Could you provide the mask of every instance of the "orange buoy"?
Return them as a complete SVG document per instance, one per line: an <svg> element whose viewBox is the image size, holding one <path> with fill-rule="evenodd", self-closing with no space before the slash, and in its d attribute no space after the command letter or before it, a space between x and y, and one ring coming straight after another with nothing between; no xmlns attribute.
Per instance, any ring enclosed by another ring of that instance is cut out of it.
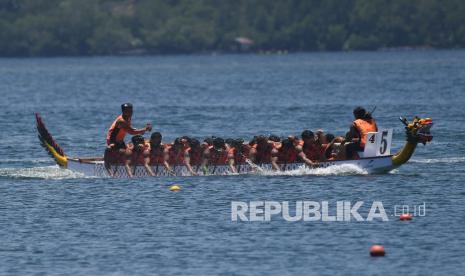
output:
<svg viewBox="0 0 465 276"><path fill-rule="evenodd" d="M370 254L372 257L385 256L385 250L383 246L381 245L373 245L370 249Z"/></svg>
<svg viewBox="0 0 465 276"><path fill-rule="evenodd" d="M412 220L413 216L410 214L401 214L399 218L401 221L407 221Z"/></svg>

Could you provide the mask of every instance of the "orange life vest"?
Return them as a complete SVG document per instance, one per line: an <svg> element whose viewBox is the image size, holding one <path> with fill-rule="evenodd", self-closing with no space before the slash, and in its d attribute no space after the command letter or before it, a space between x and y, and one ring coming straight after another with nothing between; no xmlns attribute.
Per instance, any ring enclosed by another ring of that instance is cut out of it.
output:
<svg viewBox="0 0 465 276"><path fill-rule="evenodd" d="M365 146L367 133L372 132L376 132L377 130L377 126L374 119L370 119L366 120L362 119L358 119L353 122L354 127L357 129L360 134L360 146L363 148Z"/></svg>
<svg viewBox="0 0 465 276"><path fill-rule="evenodd" d="M255 163L259 164L262 163L271 163L272 150L275 148L275 144L273 143L267 143L266 147L265 145L264 147L257 144L256 145L256 150Z"/></svg>
<svg viewBox="0 0 465 276"><path fill-rule="evenodd" d="M107 145L109 145L116 142L124 142L124 137L125 139L126 132L124 129L117 127L117 123L122 121L126 121L121 114L114 121L108 131L107 136ZM126 122L130 123L129 124L131 123L130 120Z"/></svg>
<svg viewBox="0 0 465 276"><path fill-rule="evenodd" d="M280 147L278 151L278 162L287 164L288 163L292 163L296 162L297 158L297 152L295 148L296 147L284 148L285 147Z"/></svg>
<svg viewBox="0 0 465 276"><path fill-rule="evenodd" d="M150 147L149 141L148 143L147 140L144 144L144 149L136 151L134 149L134 145L133 148L131 159L131 162L134 164L141 165L145 163L144 151Z"/></svg>
<svg viewBox="0 0 465 276"><path fill-rule="evenodd" d="M321 147L321 156L325 156L325 158L330 158L331 152L329 149L330 148L330 144L328 143L324 144L322 144Z"/></svg>
<svg viewBox="0 0 465 276"><path fill-rule="evenodd" d="M169 150L169 164L172 165L184 165L184 158L185 154L191 149L187 146L183 145L184 146L180 149L177 149L177 150L172 146Z"/></svg>
<svg viewBox="0 0 465 276"><path fill-rule="evenodd" d="M246 159L250 158L249 157L251 147L249 145L243 144L240 151L235 148L232 148L232 153L234 156L234 160L235 164L244 164L246 163Z"/></svg>
<svg viewBox="0 0 465 276"><path fill-rule="evenodd" d="M313 161L319 161L321 158L321 147L315 144L313 145L305 145L305 142L302 147L303 149L303 151L307 158Z"/></svg>
<svg viewBox="0 0 465 276"><path fill-rule="evenodd" d="M155 148L151 148L150 163L152 165L160 165L164 163L164 157L165 153L164 153L167 148L169 149L169 145L161 144L159 146Z"/></svg>
<svg viewBox="0 0 465 276"><path fill-rule="evenodd" d="M192 150L194 149L190 148L189 149L190 165L194 166L198 166L201 165L202 161L202 150L203 149L199 148L196 150Z"/></svg>
<svg viewBox="0 0 465 276"><path fill-rule="evenodd" d="M211 164L216 165L223 165L227 164L228 160L228 155L230 151L230 148L226 147L226 148L220 151L215 150L213 146L211 146L209 147L210 155L210 160Z"/></svg>

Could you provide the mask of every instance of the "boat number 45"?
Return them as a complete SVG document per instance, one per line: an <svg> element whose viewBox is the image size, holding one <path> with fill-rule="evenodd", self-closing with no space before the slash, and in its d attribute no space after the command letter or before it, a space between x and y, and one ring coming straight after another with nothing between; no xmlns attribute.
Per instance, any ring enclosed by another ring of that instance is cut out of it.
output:
<svg viewBox="0 0 465 276"><path fill-rule="evenodd" d="M371 132L367 134L367 138L364 153L364 157L383 156L390 155L391 146L392 138L392 129L386 129L378 132Z"/></svg>

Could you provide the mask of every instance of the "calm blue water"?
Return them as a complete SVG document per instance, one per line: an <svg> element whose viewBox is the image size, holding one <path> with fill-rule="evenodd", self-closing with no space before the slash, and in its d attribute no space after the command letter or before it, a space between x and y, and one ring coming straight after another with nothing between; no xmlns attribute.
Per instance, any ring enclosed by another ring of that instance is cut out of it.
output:
<svg viewBox="0 0 465 276"><path fill-rule="evenodd" d="M253 55L99 58L0 59L1 133L0 166L0 274L196 274L200 275L229 274L400 275L422 274L461 275L465 266L465 203L465 146L463 142L465 131L465 51L413 51L401 52L296 54L283 56L261 56ZM135 105L134 123L138 127L149 121L169 140L181 135L201 137L211 135L249 138L260 133L281 135L298 134L305 128L322 128L337 134L345 133L352 118L351 111L356 106L377 107L375 114L379 127L394 129L394 151L403 144L404 136L398 117L416 115L434 118L434 141L425 147L419 146L412 161L388 175L366 175L357 171L331 170L288 176L248 176L127 179L105 179L87 178L56 168L37 141L33 112L40 112L53 135L70 156L94 156L102 153L106 130L119 111L120 103L129 101ZM270 200L294 202L298 200L329 201L334 211L336 201L366 201L360 212L364 218L373 200L381 200L388 214L392 215L395 205L426 203L426 215L405 223L390 215L388 222L287 222L276 216L269 222L231 222L231 202L236 201ZM388 254L383 258L369 258L368 249L374 243L383 243ZM180 193L170 193L167 188L175 182L183 187Z"/></svg>

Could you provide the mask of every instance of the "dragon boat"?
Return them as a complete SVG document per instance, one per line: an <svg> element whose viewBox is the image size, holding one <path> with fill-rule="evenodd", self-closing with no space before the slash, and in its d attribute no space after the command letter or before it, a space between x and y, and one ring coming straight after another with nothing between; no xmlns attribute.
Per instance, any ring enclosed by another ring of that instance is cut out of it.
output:
<svg viewBox="0 0 465 276"><path fill-rule="evenodd" d="M359 158L354 160L336 160L321 162L315 168L326 168L334 166L347 165L354 165L364 170L369 173L385 173L397 168L404 164L410 159L419 143L424 145L432 140L432 136L430 132L433 123L430 118L420 118L416 117L410 122L405 118L400 117L400 121L404 124L406 133L406 141L402 148L395 154L391 154L392 129L388 129L369 133L368 132L364 152L358 152ZM66 155L64 151L54 139L47 129L40 115L35 113L38 133L38 137L42 145L61 168L66 169L83 174L84 176L97 177L109 177L109 176L102 157L71 157ZM217 165L204 168L192 167L199 175L225 175L232 174L228 165ZM273 166L269 163L259 164L255 164L249 163L238 165L236 167L238 173L243 174L254 173L258 170L267 171L271 171ZM123 164L110 165L114 177L124 178L129 177ZM298 170L306 166L304 163L296 162L297 163L280 164L281 170L286 171ZM133 177L150 177L143 165L137 165L133 167ZM190 175L186 166L181 165L172 167L176 176L186 176ZM165 169L163 165L151 167L157 176L171 176L172 174Z"/></svg>

